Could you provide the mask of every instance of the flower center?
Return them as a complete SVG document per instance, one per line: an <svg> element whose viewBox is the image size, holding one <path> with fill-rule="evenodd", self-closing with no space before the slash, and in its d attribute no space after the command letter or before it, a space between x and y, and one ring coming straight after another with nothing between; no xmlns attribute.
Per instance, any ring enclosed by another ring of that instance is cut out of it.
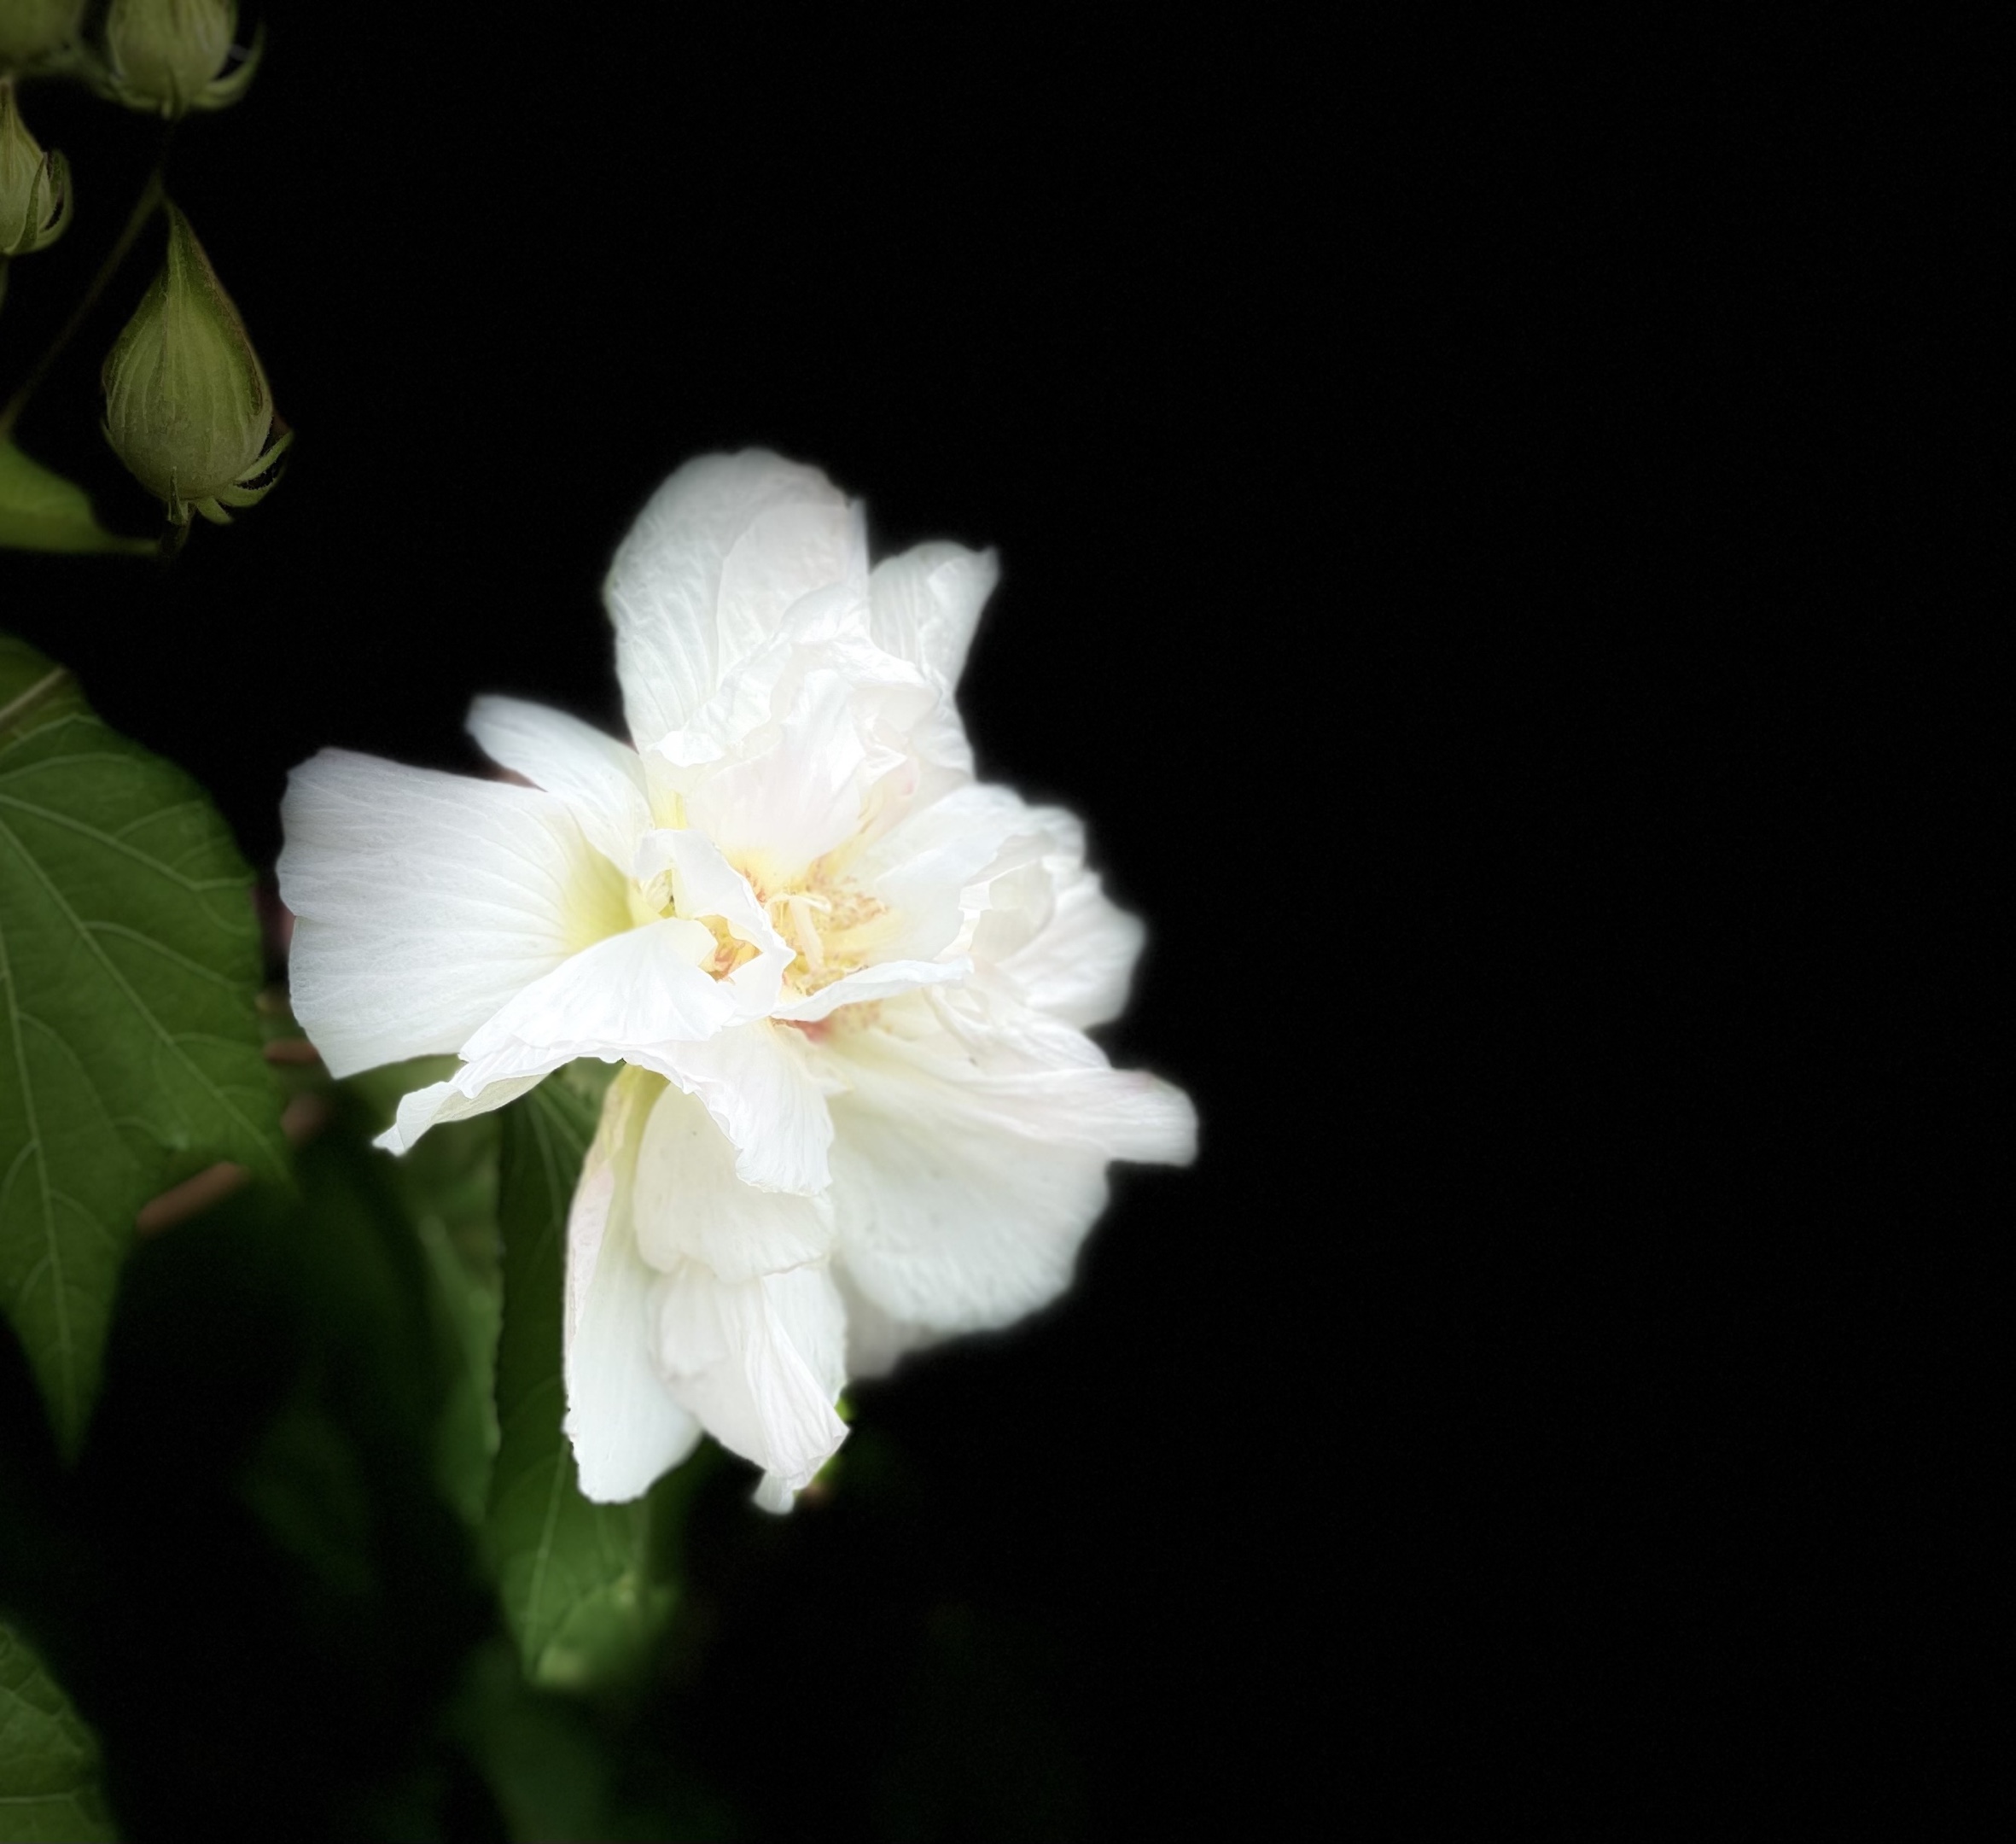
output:
<svg viewBox="0 0 2016 1844"><path fill-rule="evenodd" d="M773 926L797 951L786 971L787 982L802 994L811 994L865 965L876 948L893 933L895 919L886 904L848 885L825 884L815 878L810 886L769 894L763 900Z"/></svg>
<svg viewBox="0 0 2016 1844"><path fill-rule="evenodd" d="M900 919L883 902L822 872L816 865L800 884L771 892L752 878L751 886L772 925L795 953L785 971L785 983L801 995L808 995L868 964L896 935ZM717 913L687 916L714 937L714 952L701 966L715 978L725 978L757 955L760 949L735 933L725 919ZM632 925L641 925L677 913L668 871L630 889Z"/></svg>

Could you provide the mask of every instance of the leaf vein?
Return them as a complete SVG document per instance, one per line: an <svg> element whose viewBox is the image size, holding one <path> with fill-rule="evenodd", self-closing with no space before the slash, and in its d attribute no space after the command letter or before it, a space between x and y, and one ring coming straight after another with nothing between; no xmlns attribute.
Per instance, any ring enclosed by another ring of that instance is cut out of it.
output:
<svg viewBox="0 0 2016 1844"><path fill-rule="evenodd" d="M9 808L75 833L134 861L193 895L217 890L243 888L243 879L235 875L201 879L192 878L104 830L44 806L0 792L0 808Z"/></svg>
<svg viewBox="0 0 2016 1844"><path fill-rule="evenodd" d="M41 1193L44 1252L21 1287L23 1296L44 1268L53 1269L56 1280L52 1290L65 1418L76 1414L77 1383L73 1373L74 1344L63 1280L47 1161L27 1067L25 1036L5 926L0 922L0 987L6 991L8 1020L28 1131L27 1144L32 1151ZM7 828L0 830L18 853L23 849Z"/></svg>
<svg viewBox="0 0 2016 1844"><path fill-rule="evenodd" d="M177 1040L138 995L87 930L62 893L10 828L0 822L0 837L7 839L130 1005L195 1081L244 1131L248 1148L258 1147L260 1163L271 1174L278 1171L278 1164L254 1123L181 1047Z"/></svg>

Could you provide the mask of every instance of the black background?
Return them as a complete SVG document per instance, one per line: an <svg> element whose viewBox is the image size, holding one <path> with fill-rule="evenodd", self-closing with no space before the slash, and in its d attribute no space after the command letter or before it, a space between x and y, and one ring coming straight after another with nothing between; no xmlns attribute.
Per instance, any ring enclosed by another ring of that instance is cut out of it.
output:
<svg viewBox="0 0 2016 1844"><path fill-rule="evenodd" d="M1972 417L1950 346L1916 336L1927 293L1962 336L1976 245L1942 184L1980 65L1958 32L1854 43L1789 15L1772 38L1451 26L1444 37L1285 33L1257 16L1112 24L644 7L556 10L532 33L479 9L269 9L271 46L247 102L182 131L172 186L243 313L298 444L285 481L229 533L199 527L175 568L8 558L0 619L78 669L101 711L210 786L255 864L271 867L285 770L324 744L475 771L461 717L478 691L525 694L618 726L600 573L638 505L690 454L756 442L819 464L867 505L878 553L940 535L999 548L1004 573L961 695L986 773L1085 814L1111 889L1153 929L1133 1007L1108 1042L1195 1096L1204 1152L1192 1172L1123 1171L1069 1300L1028 1328L939 1355L860 1398L924 1483L906 1522L802 1512L782 1538L718 1513L708 1537L726 1611L695 1745L785 1836L858 1825L919 1696L889 1633L979 1621L970 1710L947 1730L979 1788L1014 1777L1021 1728L986 1688L1009 1653L1081 1779L1074 1824L1109 1836L1281 1821L1311 1797L1406 1835L1455 1805L1657 1833L1739 1766L1773 1768L1768 1817L1813 1794L1842 1736L1882 1730L1889 1707L1827 1688L1862 1653L1882 1543L1846 1513L1888 1425L1823 1358L1894 1277L1868 1245L1809 1261L1810 1219L1867 1157L1873 1066L1831 1054L1836 966L1889 967L1910 928L1908 863L1864 839L1858 791L1881 781L1952 665L1846 561L1884 524L1894 571L1934 593L1931 423ZM80 218L65 245L17 271L8 330L25 342L60 274L79 285L146 149L146 125L50 90L30 120L78 163ZM136 527L147 513L97 446L90 375L123 311L108 306L20 433ZM1933 1059L1945 1042L1903 972L1889 1003Z"/></svg>

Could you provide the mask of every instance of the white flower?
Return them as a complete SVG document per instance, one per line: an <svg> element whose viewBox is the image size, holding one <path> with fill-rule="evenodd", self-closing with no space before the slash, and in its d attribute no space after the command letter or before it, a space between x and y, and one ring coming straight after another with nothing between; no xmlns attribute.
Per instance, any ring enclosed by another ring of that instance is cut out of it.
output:
<svg viewBox="0 0 2016 1844"><path fill-rule="evenodd" d="M976 781L953 693L995 569L993 557L932 543L869 569L862 516L819 473L761 452L696 460L666 482L621 548L606 585L632 748L540 706L480 697L469 726L486 753L533 786L469 779L328 750L294 772L285 804L281 892L298 918L291 955L294 1010L335 1074L447 1050L463 1059L453 1079L407 1095L382 1144L403 1151L433 1125L502 1106L576 1057L621 1062L569 1217L565 1333L567 1426L590 1497L631 1498L688 1453L702 1427L766 1470L761 1501L781 1509L844 1436L833 1404L843 1384L937 1338L1012 1322L1058 1296L1104 1199L1110 1160L1189 1161L1196 1119L1182 1094L1145 1074L1116 1071L1083 1032L1121 1011L1142 930L1103 896L1075 819Z"/></svg>

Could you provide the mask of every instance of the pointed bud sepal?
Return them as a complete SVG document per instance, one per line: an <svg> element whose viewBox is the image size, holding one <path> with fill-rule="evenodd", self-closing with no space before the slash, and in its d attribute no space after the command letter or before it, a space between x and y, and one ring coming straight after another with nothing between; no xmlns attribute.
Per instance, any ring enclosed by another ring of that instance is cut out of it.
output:
<svg viewBox="0 0 2016 1844"><path fill-rule="evenodd" d="M115 343L103 366L104 433L126 468L166 506L171 527L186 527L192 511L217 523L230 523L228 508L253 505L276 484L292 435L275 415L266 377L237 313L181 212L166 201L169 232L166 265Z"/></svg>
<svg viewBox="0 0 2016 1844"><path fill-rule="evenodd" d="M16 105L12 77L0 77L0 262L45 248L67 229L70 216L70 190L67 164L60 153L45 154L26 127Z"/></svg>
<svg viewBox="0 0 2016 1844"><path fill-rule="evenodd" d="M172 119L194 111L221 108L237 101L248 87L263 49L263 26L234 67L231 64L237 20L237 0L113 0L102 27L102 63L96 79L101 90L125 105Z"/></svg>

